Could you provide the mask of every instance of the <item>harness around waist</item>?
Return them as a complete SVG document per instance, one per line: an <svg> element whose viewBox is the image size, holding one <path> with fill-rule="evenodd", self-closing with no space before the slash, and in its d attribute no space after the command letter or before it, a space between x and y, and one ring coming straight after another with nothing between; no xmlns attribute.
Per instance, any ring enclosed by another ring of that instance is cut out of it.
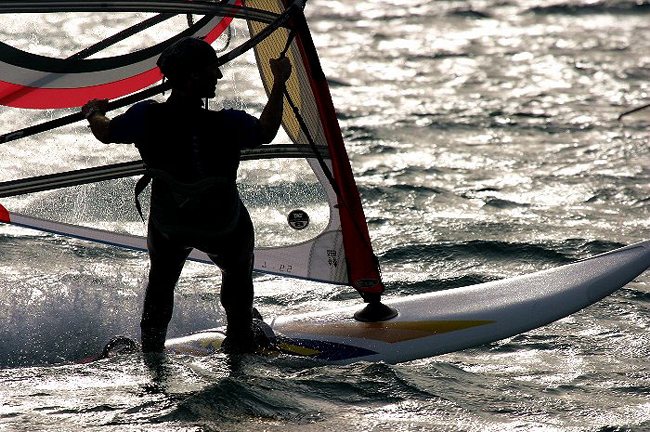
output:
<svg viewBox="0 0 650 432"><path fill-rule="evenodd" d="M153 180L151 220L162 230L198 234L221 234L231 231L238 221L240 212L240 202L235 181L222 177L208 177L193 183L180 182L168 173L161 170L148 168L142 178L136 183L135 192L136 207L144 222L139 196L149 183Z"/></svg>

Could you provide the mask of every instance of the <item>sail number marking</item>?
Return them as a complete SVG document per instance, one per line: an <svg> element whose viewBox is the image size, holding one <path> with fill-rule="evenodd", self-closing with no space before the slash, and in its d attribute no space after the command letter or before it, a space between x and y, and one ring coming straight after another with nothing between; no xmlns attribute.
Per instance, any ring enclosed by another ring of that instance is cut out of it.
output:
<svg viewBox="0 0 650 432"><path fill-rule="evenodd" d="M293 273L293 265L289 264L275 264L277 265L270 264L266 261L264 261L259 267L260 269L269 271L285 273Z"/></svg>

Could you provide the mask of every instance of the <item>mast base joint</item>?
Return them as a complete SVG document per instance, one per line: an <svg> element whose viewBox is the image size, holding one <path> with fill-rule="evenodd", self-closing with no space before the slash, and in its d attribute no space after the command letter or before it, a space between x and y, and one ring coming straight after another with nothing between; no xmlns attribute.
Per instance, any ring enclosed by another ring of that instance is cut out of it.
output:
<svg viewBox="0 0 650 432"><path fill-rule="evenodd" d="M377 300L368 303L363 309L358 311L354 314L354 318L358 321L365 322L371 322L386 321L396 317L399 313L396 309L386 305Z"/></svg>

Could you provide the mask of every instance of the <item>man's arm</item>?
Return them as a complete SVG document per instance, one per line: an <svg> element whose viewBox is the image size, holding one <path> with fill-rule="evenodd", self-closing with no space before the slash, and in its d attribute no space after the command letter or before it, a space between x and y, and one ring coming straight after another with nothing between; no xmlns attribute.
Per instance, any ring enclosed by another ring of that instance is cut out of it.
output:
<svg viewBox="0 0 650 432"><path fill-rule="evenodd" d="M282 118L284 93L286 82L289 78L291 74L292 67L288 58L282 56L282 58L271 60L270 63L271 69L274 76L274 81L272 89L269 96L269 99L259 119L260 123L262 143L270 143L275 137L279 129Z"/></svg>
<svg viewBox="0 0 650 432"><path fill-rule="evenodd" d="M88 121L93 135L101 142L106 144L110 143L109 136L110 119L105 115L106 111L108 100L102 99L93 99L83 106L81 111Z"/></svg>

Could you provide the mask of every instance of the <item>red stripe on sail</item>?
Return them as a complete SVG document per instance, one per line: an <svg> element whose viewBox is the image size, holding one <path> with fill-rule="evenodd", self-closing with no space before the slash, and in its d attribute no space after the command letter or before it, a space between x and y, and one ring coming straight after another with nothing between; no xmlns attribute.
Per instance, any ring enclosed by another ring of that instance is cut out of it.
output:
<svg viewBox="0 0 650 432"><path fill-rule="evenodd" d="M40 109L54 109L82 107L89 99L115 99L135 92L151 85L161 80L163 76L157 66L151 69L130 77L103 84L74 88L44 88L21 85L0 80L0 105L9 106L17 108ZM222 34L232 21L233 17L226 17L219 22L204 38L208 43L212 43ZM98 74L106 74L110 77L110 70L97 71Z"/></svg>
<svg viewBox="0 0 650 432"><path fill-rule="evenodd" d="M9 223L11 222L10 217L10 215L8 211L5 207L0 204L0 222L5 223Z"/></svg>
<svg viewBox="0 0 650 432"><path fill-rule="evenodd" d="M305 20L303 15L299 20L299 27L305 30L298 32L295 41L299 47L316 101L323 126L331 158L334 179L339 189L339 212L343 234L343 241L348 267L350 282L354 288L363 293L381 294L384 290L377 262L373 251L366 221L357 187L345 147L333 104L327 81L322 71L318 57Z"/></svg>
<svg viewBox="0 0 650 432"><path fill-rule="evenodd" d="M114 99L137 91L163 79L158 67L150 70L123 80L95 86L72 88L38 88L19 85L6 82L0 80L0 104L17 108L41 109L64 108L80 107L91 99Z"/></svg>

